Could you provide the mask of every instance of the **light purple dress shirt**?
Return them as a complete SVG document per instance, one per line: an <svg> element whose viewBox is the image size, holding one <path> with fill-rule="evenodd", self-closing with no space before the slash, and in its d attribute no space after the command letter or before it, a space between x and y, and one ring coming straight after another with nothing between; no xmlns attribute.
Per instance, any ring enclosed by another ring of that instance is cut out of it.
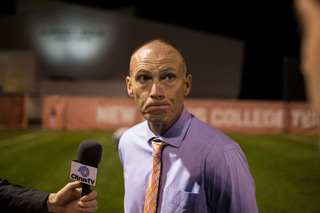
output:
<svg viewBox="0 0 320 213"><path fill-rule="evenodd" d="M185 107L179 118L169 130L159 137L168 144L163 150L162 157L162 166L161 187L159 191L159 202L158 213L178 213L182 212L203 213L211 212L220 213L224 212L235 213L257 213L258 209L255 196L255 183L249 171L247 160L239 145L222 132L203 122L189 113ZM149 139L157 137L149 128L146 120L126 131L122 136L119 143L119 151L120 159L123 165L125 189L124 208L126 213L143 213L144 204L147 188L151 173L152 167L152 147Z"/></svg>

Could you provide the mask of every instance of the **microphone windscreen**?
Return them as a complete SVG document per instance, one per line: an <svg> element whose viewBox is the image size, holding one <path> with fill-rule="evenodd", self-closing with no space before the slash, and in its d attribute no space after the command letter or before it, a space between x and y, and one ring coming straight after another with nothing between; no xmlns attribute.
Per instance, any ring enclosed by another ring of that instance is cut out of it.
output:
<svg viewBox="0 0 320 213"><path fill-rule="evenodd" d="M79 146L78 155L78 159L77 159L79 163L95 167L97 167L101 160L102 150L102 145L98 142L94 140L86 140L82 142L81 142Z"/></svg>

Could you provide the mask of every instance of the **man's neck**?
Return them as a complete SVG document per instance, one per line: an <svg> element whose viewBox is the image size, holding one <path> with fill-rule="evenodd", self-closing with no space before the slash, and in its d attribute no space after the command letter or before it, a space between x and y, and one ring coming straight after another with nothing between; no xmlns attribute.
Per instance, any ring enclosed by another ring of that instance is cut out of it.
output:
<svg viewBox="0 0 320 213"><path fill-rule="evenodd" d="M148 122L149 127L152 132L156 135L158 136L163 134L169 127L165 127L167 126L163 123L158 123L152 122L154 123Z"/></svg>

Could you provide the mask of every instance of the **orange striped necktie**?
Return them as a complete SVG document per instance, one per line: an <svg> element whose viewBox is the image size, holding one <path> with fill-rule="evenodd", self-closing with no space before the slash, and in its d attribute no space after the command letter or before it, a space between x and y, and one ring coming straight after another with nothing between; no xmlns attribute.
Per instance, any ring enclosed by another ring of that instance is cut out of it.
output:
<svg viewBox="0 0 320 213"><path fill-rule="evenodd" d="M166 143L158 140L156 141L152 140L153 154L153 168L150 180L148 185L145 202L144 209L144 213L154 213L157 211L158 197L158 192L160 184L161 167L162 161L161 162L162 153L162 149Z"/></svg>

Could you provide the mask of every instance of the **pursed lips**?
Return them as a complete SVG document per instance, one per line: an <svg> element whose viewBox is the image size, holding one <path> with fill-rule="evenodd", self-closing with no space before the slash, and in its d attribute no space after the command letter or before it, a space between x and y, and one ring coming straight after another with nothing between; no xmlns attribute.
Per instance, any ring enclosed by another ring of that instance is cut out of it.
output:
<svg viewBox="0 0 320 213"><path fill-rule="evenodd" d="M152 103L147 105L146 105L145 109L154 108L159 108L171 106L167 103Z"/></svg>

